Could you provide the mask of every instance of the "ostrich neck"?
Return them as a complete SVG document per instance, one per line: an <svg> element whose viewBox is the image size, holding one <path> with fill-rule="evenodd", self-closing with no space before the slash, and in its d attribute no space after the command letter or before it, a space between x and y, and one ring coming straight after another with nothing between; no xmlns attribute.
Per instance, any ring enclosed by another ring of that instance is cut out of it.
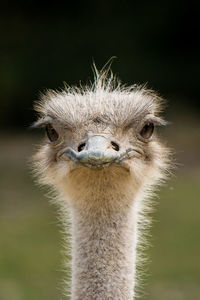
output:
<svg viewBox="0 0 200 300"><path fill-rule="evenodd" d="M82 201L86 204L83 209L72 207L72 300L109 300L113 299L126 300L132 300L135 277L136 235L136 217L133 196L124 195L124 199L118 195L119 199L112 196L112 200L102 196L99 199L91 197ZM90 204L94 202L94 207ZM87 203L90 203L87 208Z"/></svg>

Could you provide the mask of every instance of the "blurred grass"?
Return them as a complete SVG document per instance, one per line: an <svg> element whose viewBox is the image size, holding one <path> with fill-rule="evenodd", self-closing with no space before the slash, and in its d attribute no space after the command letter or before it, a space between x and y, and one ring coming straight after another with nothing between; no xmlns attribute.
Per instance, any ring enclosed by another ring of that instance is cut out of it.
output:
<svg viewBox="0 0 200 300"><path fill-rule="evenodd" d="M47 200L43 194L33 183L33 179L28 168L28 159L32 152L34 136L29 137L18 135L14 136L4 136L4 140L5 144L1 147L2 153L1 157L0 180L1 184L0 199L0 230L1 234L0 251L0 300L51 299L60 299L59 282L61 275L60 244L60 238L58 234L56 215L53 208L49 206Z"/></svg>
<svg viewBox="0 0 200 300"><path fill-rule="evenodd" d="M49 205L44 193L35 185L28 169L27 162L32 153L34 141L39 140L37 136L31 134L27 136L19 134L11 135L1 134L4 143L1 147L0 166L0 236L0 300L20 300L61 299L60 282L62 278L62 271L60 250L61 244L54 206ZM154 214L155 222L152 231L153 247L147 250L151 260L148 280L146 290L147 296L143 298L150 300L200 300L200 240L199 236L200 228L199 214L200 210L200 174L198 168L186 169L171 180L161 191L157 210Z"/></svg>
<svg viewBox="0 0 200 300"><path fill-rule="evenodd" d="M199 240L200 226L199 216L200 206L199 198L200 192L200 177L196 174L189 174L182 177L180 176L169 183L160 193L160 202L157 211L154 216L155 222L152 232L153 240L153 247L150 254L152 261L149 272L151 275L149 285L151 297L147 299L158 300L160 299L165 300L200 300L200 286L199 282L200 274L200 238Z"/></svg>

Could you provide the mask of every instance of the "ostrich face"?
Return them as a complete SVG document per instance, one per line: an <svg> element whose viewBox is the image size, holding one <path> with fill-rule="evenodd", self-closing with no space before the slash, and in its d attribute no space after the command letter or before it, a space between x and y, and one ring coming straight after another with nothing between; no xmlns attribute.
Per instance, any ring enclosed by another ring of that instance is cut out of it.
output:
<svg viewBox="0 0 200 300"><path fill-rule="evenodd" d="M103 172L124 173L131 174L137 183L142 183L149 173L153 177L163 165L164 149L158 141L154 132L154 127L165 123L158 115L161 109L161 99L151 92L142 88L135 87L127 88L104 86L97 82L95 88L83 90L71 89L58 93L50 91L46 94L36 107L36 109L40 114L40 118L35 124L36 127L46 127L47 139L36 155L35 158L38 170L43 176L43 181L57 185L61 182L65 182L72 172L81 172L82 176L90 174L91 177L98 176Z"/></svg>

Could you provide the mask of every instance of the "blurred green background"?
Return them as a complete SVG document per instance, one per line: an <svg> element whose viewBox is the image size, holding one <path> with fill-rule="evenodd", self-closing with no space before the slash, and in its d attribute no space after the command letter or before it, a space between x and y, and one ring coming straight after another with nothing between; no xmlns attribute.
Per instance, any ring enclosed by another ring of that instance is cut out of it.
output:
<svg viewBox="0 0 200 300"><path fill-rule="evenodd" d="M61 282L63 276L61 260L61 239L56 217L56 208L47 204L46 189L40 189L33 181L29 167L29 160L37 144L41 139L41 134L27 129L35 118L32 108L33 102L39 98L39 92L49 88L59 89L64 81L71 85L81 82L85 83L92 79L91 63L93 59L99 69L113 56L118 56L112 66L113 72L117 74L124 83L148 83L148 87L156 89L167 101L166 117L172 124L160 133L173 149L178 167L170 181L159 192L157 209L153 216L155 220L151 233L153 246L146 251L150 259L148 276L145 280L145 287L141 299L156 300L200 300L200 294L200 132L199 71L200 63L197 39L199 18L196 2L180 1L83 1L46 3L26 0L1 4L0 17L1 46L0 51L0 129L1 133L0 182L0 300L19 300L62 299Z"/></svg>

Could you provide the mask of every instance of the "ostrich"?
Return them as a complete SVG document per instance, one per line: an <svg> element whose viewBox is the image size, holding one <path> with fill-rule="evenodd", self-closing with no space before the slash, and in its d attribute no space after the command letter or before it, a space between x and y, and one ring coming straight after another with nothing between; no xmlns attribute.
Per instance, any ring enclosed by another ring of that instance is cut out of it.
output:
<svg viewBox="0 0 200 300"><path fill-rule="evenodd" d="M140 86L134 85L129 87L122 85L118 79L108 70L99 71L95 70L95 78L94 83L84 87L66 87L61 91L47 91L35 105L39 117L33 126L46 128L47 138L34 156L34 166L41 183L47 185L57 192L56 201L62 213L62 219L66 232L70 221L71 245L71 271L70 290L66 291L72 300L130 300L136 297L135 288L138 277L137 266L140 261L141 243L143 243L144 230L148 227L149 221L148 213L151 206L149 199L156 186L166 178L169 158L169 151L159 140L154 133L154 127L167 124L160 116L163 108L163 100L152 91Z"/></svg>

